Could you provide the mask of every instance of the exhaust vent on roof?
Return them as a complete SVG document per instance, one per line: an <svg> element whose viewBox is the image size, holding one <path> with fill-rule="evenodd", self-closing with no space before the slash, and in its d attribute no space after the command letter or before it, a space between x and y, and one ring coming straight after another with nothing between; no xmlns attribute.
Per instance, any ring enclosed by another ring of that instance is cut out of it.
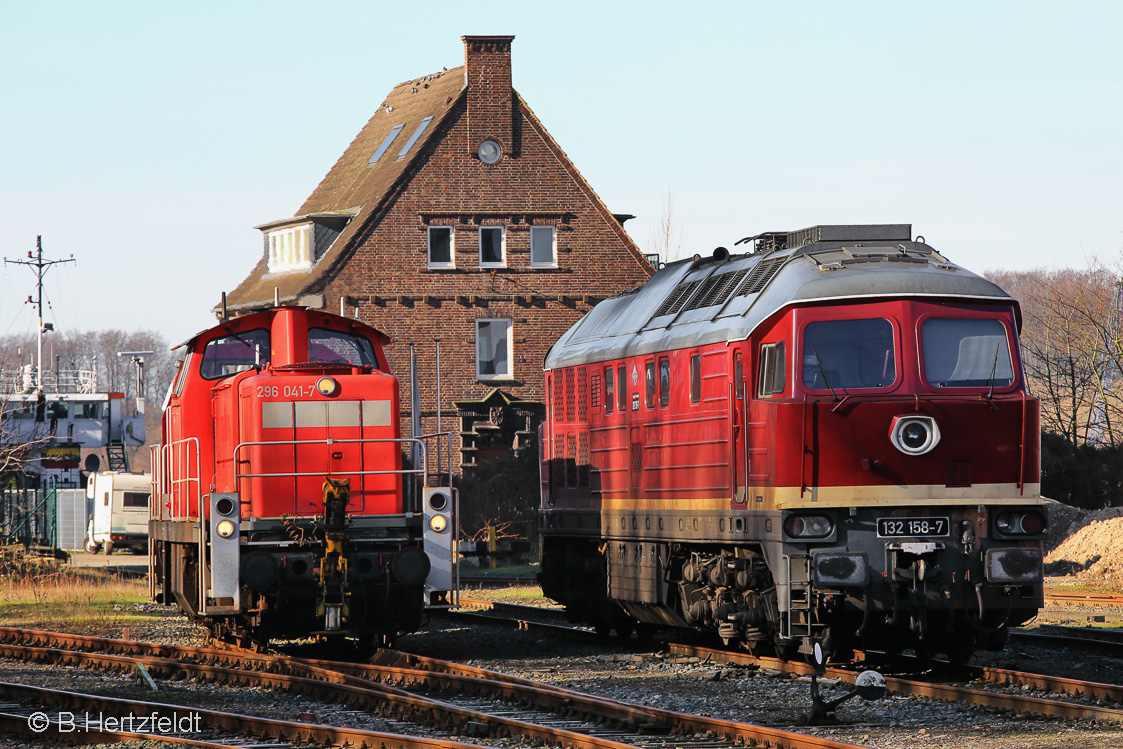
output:
<svg viewBox="0 0 1123 749"><path fill-rule="evenodd" d="M676 313L682 309L694 290L701 283L698 281L691 281L680 283L663 302L655 313L655 317Z"/></svg>
<svg viewBox="0 0 1123 749"><path fill-rule="evenodd" d="M757 293L763 290L771 280L779 271L787 259L787 257L761 260L752 269L738 296L746 296Z"/></svg>

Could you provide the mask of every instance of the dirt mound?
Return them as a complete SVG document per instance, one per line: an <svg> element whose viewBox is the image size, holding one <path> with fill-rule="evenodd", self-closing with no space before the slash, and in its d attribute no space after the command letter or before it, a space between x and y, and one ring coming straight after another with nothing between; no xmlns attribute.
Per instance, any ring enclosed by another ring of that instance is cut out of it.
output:
<svg viewBox="0 0 1123 749"><path fill-rule="evenodd" d="M1123 578L1123 508L1107 508L1073 517L1067 529L1067 537L1046 556L1045 563L1049 572L1055 574L1074 574L1096 578ZM1053 511L1049 511L1052 522Z"/></svg>

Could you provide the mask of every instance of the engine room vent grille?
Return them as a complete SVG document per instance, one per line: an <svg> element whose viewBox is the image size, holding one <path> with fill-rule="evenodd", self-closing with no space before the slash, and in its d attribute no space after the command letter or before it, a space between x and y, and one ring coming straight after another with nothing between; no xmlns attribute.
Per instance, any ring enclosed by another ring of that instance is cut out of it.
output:
<svg viewBox="0 0 1123 749"><path fill-rule="evenodd" d="M577 401L578 418L580 422L585 423L588 421L588 383L587 368L583 366L578 368L577 373L578 382Z"/></svg>
<svg viewBox="0 0 1123 749"><path fill-rule="evenodd" d="M700 289L690 300L684 309L689 310L697 309L723 303L727 300L749 271L747 269L739 271L712 276L705 281Z"/></svg>
<svg viewBox="0 0 1123 749"><path fill-rule="evenodd" d="M971 465L969 461L948 461L947 466L947 478L946 487L950 488L957 487L959 488L972 486L971 471Z"/></svg>
<svg viewBox="0 0 1123 749"><path fill-rule="evenodd" d="M655 313L655 317L679 312L682 308L700 282L698 281L690 281L679 284L669 296L664 301Z"/></svg>
<svg viewBox="0 0 1123 749"><path fill-rule="evenodd" d="M758 293L765 288L772 279L780 270L787 258L776 258L769 260L763 260L752 268L748 278L738 295L743 296Z"/></svg>
<svg viewBox="0 0 1123 749"><path fill-rule="evenodd" d="M565 416L566 422L571 423L575 421L575 404L576 394L574 369L570 368L565 371Z"/></svg>

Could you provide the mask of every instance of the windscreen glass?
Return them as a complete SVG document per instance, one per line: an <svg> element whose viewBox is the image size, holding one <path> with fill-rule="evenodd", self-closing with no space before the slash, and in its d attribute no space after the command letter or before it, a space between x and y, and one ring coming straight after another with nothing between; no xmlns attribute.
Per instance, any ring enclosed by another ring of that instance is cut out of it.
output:
<svg viewBox="0 0 1123 749"><path fill-rule="evenodd" d="M1006 327L998 319L950 319L930 318L923 322L921 328L925 377L929 384L937 388L954 387L1008 387L1014 380Z"/></svg>
<svg viewBox="0 0 1123 749"><path fill-rule="evenodd" d="M216 379L232 375L251 368L263 366L270 361L270 343L269 332L265 329L255 329L214 339L206 344L200 365L200 375L205 379Z"/></svg>
<svg viewBox="0 0 1123 749"><path fill-rule="evenodd" d="M809 323L804 332L802 372L803 383L807 388L815 390L843 390L887 387L896 380L893 326L887 319L859 319L855 320L832 320Z"/></svg>
<svg viewBox="0 0 1123 749"><path fill-rule="evenodd" d="M377 367L374 351L371 342L364 337L349 333L317 328L312 328L309 332L309 361L348 364L355 366Z"/></svg>

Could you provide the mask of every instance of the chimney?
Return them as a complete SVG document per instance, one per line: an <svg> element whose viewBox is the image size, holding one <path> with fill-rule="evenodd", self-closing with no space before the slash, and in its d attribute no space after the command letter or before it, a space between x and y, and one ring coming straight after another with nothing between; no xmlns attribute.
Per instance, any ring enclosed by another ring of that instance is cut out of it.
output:
<svg viewBox="0 0 1123 749"><path fill-rule="evenodd" d="M516 152L516 145L513 141L513 101L514 95L511 82L511 43L515 36L461 36L465 46L465 73L467 89L467 115L470 153L475 154L480 144L489 139L497 141L505 156Z"/></svg>

